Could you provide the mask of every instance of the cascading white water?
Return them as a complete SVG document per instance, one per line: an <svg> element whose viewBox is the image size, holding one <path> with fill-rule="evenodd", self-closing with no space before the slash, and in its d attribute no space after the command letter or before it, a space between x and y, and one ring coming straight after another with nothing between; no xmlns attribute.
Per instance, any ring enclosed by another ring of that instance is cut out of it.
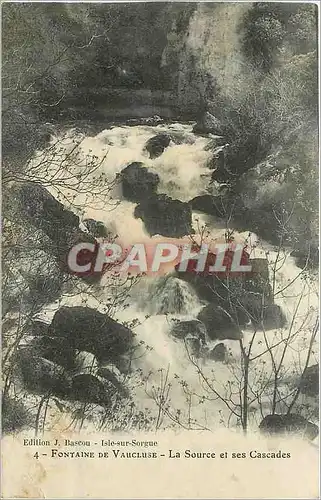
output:
<svg viewBox="0 0 321 500"><path fill-rule="evenodd" d="M164 374L168 371L168 381L171 385L169 394L170 404L174 414L177 410L182 414L189 412L201 427L214 428L223 416L219 411L227 408L216 398L211 396L205 404L198 404L203 393L207 394L197 369L192 363L183 342L170 336L171 319L176 318L186 320L195 318L203 304L190 286L171 276L154 278L148 277L141 279L133 289L128 308L115 310L115 318L122 322L133 321L136 317L141 324L134 328L137 340L151 346L153 350L142 350L142 355L133 361L133 368L141 371L139 376L151 374L147 385L137 385L137 374L132 377L132 390L136 392L137 405L157 412L157 406L150 393L157 394L163 388ZM84 165L88 154L96 156L97 160L102 162L95 175L103 174L111 181L128 163L141 160L149 170L157 173L160 178L158 192L185 201L206 192L210 174L207 165L210 153L205 149L209 139L195 136L190 125L176 123L170 125L122 127L116 127L103 131L94 137L81 137L72 131L56 139L66 155L73 146L72 138L82 139L78 148ZM294 329L301 326L302 333L294 349L288 351L284 362L287 367L294 363L298 350L305 351L308 345L302 340L307 336L313 320L314 311L317 307L317 296L312 283L308 288L302 275L293 281L301 272L289 255L276 275L277 303L281 305L290 323L295 313ZM73 193L73 199L65 188L66 197L72 201L71 208L76 211L80 205L84 211L78 212L84 218L91 218L102 221L125 245L153 241L145 230L143 222L133 216L135 204L123 199L120 186L116 186L110 195L119 203L111 208L109 195L103 200L96 198L94 186L88 202L88 193ZM215 378L220 390L224 392L236 372L240 357L238 341L225 341L233 355L231 366L205 359L201 361L202 371L208 379ZM174 140L161 156L151 160L144 151L144 145L149 138L160 132L169 132ZM108 283L108 277L104 276L97 294L97 300L91 296L85 299L87 305L100 309L112 293ZM216 219L199 214L193 214L195 225L207 222L212 238L217 238L224 234L224 224ZM259 248L253 245L252 256L267 256L272 263L277 254L270 245L261 242ZM81 305L85 297L80 295L71 297L62 297L59 304L70 305ZM254 356L262 350L262 335L258 335L253 347ZM58 305L54 304L43 312L50 317ZM186 382L193 396L187 396L181 381ZM282 333L273 330L269 335L279 338ZM248 232L237 236L243 241L247 237ZM58 192L51 187L51 191L58 197ZM268 353L263 362L269 363ZM248 339L245 331L245 345Z"/></svg>

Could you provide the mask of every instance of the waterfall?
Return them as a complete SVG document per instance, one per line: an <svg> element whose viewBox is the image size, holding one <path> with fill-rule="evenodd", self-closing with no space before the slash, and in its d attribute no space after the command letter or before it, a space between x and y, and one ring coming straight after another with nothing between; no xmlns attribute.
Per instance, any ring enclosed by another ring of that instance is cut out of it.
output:
<svg viewBox="0 0 321 500"><path fill-rule="evenodd" d="M186 395L182 381L187 384L193 394L203 392L197 369L192 364L184 342L170 336L171 320L194 320L203 305L191 286L170 273L166 276L144 277L132 288L125 308L115 308L114 317L121 322L137 321L137 325L133 327L139 347L138 354L132 363L133 371L130 381L135 400L142 410L148 408L153 412L157 412L157 406L151 395L151 390L155 394L163 388L165 373L170 384L169 399L174 411L184 412L186 405ZM159 174L160 182L157 191L186 202L195 196L206 193L210 172L207 166L210 154L206 147L210 139L195 136L192 132L192 124L173 123L154 126L119 126L105 130L94 136L81 136L74 130L52 139L53 145L56 140L67 155L76 137L79 143L79 168L85 163L87 154L94 155L100 166L94 175L104 175L112 182L118 173L131 162L141 161L151 171ZM120 185L116 185L104 199L100 196L95 199L95 190L85 194L80 192L70 198L66 189L66 198L73 199L69 206L84 219L89 218L101 221L126 245L143 242L152 244L157 238L148 235L141 219L134 218L135 204L123 198ZM301 273L289 254L276 275L276 289L281 291L276 301L282 307L290 321L297 310L296 328L307 311L316 309L318 301L316 292L304 293L304 275L291 284L292 277ZM103 310L104 304L113 299L113 289L108 276L104 276L97 290L91 290L90 296L76 295L66 295L60 298L59 305L85 305ZM217 398L210 399L200 406L198 397L194 396L188 401L193 418L207 428L213 428L219 423L226 408ZM224 391L231 380L231 366L219 364L205 357L200 361L205 377L217 380ZM171 143L162 155L154 159L149 158L144 150L145 141L161 131L171 135ZM203 214L193 213L193 219L196 233L202 223L207 222L210 236L214 240L223 236L225 229L221 221ZM268 257L272 263L278 253L266 242L255 243L256 235L251 235L253 244L252 257ZM236 367L240 360L238 341L226 340L225 344L232 354L232 366ZM43 315L49 321L59 304L55 303L43 310ZM263 335L259 335L253 346L253 354L260 352ZM314 314L302 327L302 338L306 335ZM290 350L285 361L288 367L293 361ZM243 242L248 235L248 231L243 234L235 233ZM282 334L276 330L268 333L276 338ZM294 349L303 349L302 345L295 345ZM146 384L138 383L146 376ZM54 195L59 196L58 192L50 188ZM244 335L245 346L247 341L247 331ZM302 297L298 307L300 293ZM165 426L173 423L169 420Z"/></svg>

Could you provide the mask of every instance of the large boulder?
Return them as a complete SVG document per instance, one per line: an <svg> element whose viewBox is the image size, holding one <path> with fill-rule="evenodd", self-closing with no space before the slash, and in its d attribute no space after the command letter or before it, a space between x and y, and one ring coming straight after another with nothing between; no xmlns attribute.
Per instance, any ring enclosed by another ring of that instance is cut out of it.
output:
<svg viewBox="0 0 321 500"><path fill-rule="evenodd" d="M143 166L143 163L139 162L133 162L121 171L120 176L122 183L122 188L124 197L129 200L135 202L139 202L156 193L159 182L159 177L156 173L149 172L147 168Z"/></svg>
<svg viewBox="0 0 321 500"><path fill-rule="evenodd" d="M121 375L120 371L114 366L108 365L103 365L99 367L97 371L97 375L109 382L118 392L120 395L127 396L129 395L128 390L127 390L119 379Z"/></svg>
<svg viewBox="0 0 321 500"><path fill-rule="evenodd" d="M255 327L260 328L264 327L266 330L283 327L286 321L285 317L280 307L274 303L272 289L269 279L269 274L268 261L265 259L249 259L245 262L252 267L252 271L248 273L243 273L236 276L232 275L228 277L221 273L214 274L207 271L198 273L195 268L196 261L190 261L190 265L187 272L177 272L177 276L191 284L198 294L201 299L211 302L211 304L220 306L233 317L233 321L242 327L246 326L251 322ZM207 263L204 270L209 269ZM178 265L175 270L178 271Z"/></svg>
<svg viewBox="0 0 321 500"><path fill-rule="evenodd" d="M316 364L306 368L303 373L300 382L300 389L303 394L310 396L319 396L319 364Z"/></svg>
<svg viewBox="0 0 321 500"><path fill-rule="evenodd" d="M91 374L80 374L74 376L72 380L72 385L71 389L70 398L79 401L89 403L94 403L99 404L104 406L110 404L113 393L114 392L110 390L110 386L103 381L99 376Z"/></svg>
<svg viewBox="0 0 321 500"><path fill-rule="evenodd" d="M34 225L45 232L51 239L55 240L61 231L65 232L74 228L79 228L79 217L69 210L66 209L63 204L56 200L54 196L50 194L48 190L36 183L29 182L22 185L19 192L19 199L23 213L29 218Z"/></svg>
<svg viewBox="0 0 321 500"><path fill-rule="evenodd" d="M242 332L239 326L235 321L231 315L222 307L217 305L209 304L203 308L198 315L197 318L205 325L209 338L213 340L218 339L222 340L223 339L240 340L242 337Z"/></svg>
<svg viewBox="0 0 321 500"><path fill-rule="evenodd" d="M36 354L63 367L69 371L75 369L76 355L76 350L71 348L69 345L68 339L61 338L45 335L43 336L35 337L29 345L33 349Z"/></svg>
<svg viewBox="0 0 321 500"><path fill-rule="evenodd" d="M215 361L223 362L227 360L228 356L228 351L224 343L219 343L215 345L215 347L210 351L209 356L209 358Z"/></svg>
<svg viewBox="0 0 321 500"><path fill-rule="evenodd" d="M169 145L171 139L169 135L164 133L162 133L153 137L148 140L145 146L145 149L149 154L152 159L157 157L160 156Z"/></svg>
<svg viewBox="0 0 321 500"><path fill-rule="evenodd" d="M277 414L267 415L262 421L259 426L260 431L265 434L291 434L297 436L301 436L313 440L318 436L319 431L318 426L310 422L299 414L289 414Z"/></svg>
<svg viewBox="0 0 321 500"><path fill-rule="evenodd" d="M170 332L173 336L179 339L184 339L189 335L194 337L200 339L201 343L204 344L206 343L206 327L201 321L197 320L178 321L174 321L174 322Z"/></svg>
<svg viewBox="0 0 321 500"><path fill-rule="evenodd" d="M51 336L58 336L68 340L70 347L83 351L93 352L99 361L114 360L129 350L134 336L131 330L108 316L88 307L77 306L75 307L62 307L55 313L50 328Z"/></svg>
<svg viewBox="0 0 321 500"><path fill-rule="evenodd" d="M193 133L203 135L211 134L220 136L224 134L224 130L222 125L220 121L210 113L207 110L200 118L193 128Z"/></svg>
<svg viewBox="0 0 321 500"><path fill-rule="evenodd" d="M49 335L49 330L50 324L40 320L32 320L30 324L30 331L31 335L36 336L34 337Z"/></svg>
<svg viewBox="0 0 321 500"><path fill-rule="evenodd" d="M203 344L199 337L195 336L191 334L188 334L184 339L184 343L189 355L192 356L196 357L200 357L202 353L202 348Z"/></svg>
<svg viewBox="0 0 321 500"><path fill-rule="evenodd" d="M206 195L201 195L194 198L189 202L193 210L201 211L207 214L222 218L226 217L230 206L226 206L222 197L218 196L212 196L208 194L204 194Z"/></svg>
<svg viewBox="0 0 321 500"><path fill-rule="evenodd" d="M136 218L141 218L144 222L146 229L150 235L155 235L157 234L168 237L179 238L193 233L192 222L192 211L189 204L181 201L173 199L164 194L153 196L142 201L135 209L134 214Z"/></svg>
<svg viewBox="0 0 321 500"><path fill-rule="evenodd" d="M68 397L71 387L71 378L62 366L39 355L35 354L35 350L31 347L21 347L18 352L15 358L15 363L16 373L21 376L21 381L27 390L40 394L56 395L63 398Z"/></svg>

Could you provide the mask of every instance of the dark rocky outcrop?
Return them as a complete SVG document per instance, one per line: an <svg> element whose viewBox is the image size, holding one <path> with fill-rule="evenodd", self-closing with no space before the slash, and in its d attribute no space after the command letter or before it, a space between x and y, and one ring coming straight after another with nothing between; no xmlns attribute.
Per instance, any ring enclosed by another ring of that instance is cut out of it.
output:
<svg viewBox="0 0 321 500"><path fill-rule="evenodd" d="M79 217L69 210L68 210L58 201L44 188L40 185L28 182L21 187L18 193L22 214L38 229L43 231L44 235L50 239L50 243L46 242L50 249L51 254L56 260L60 272L68 273L72 273L67 263L69 251L75 245L81 242L92 243L95 247L94 253L84 249L78 254L77 258L78 264L85 264L89 262L93 262L98 249L97 244L97 240L91 235L79 229ZM31 284L35 293L39 296L44 288L46 288L46 293L54 294L53 299L59 294L62 274L59 279L57 272L54 280L48 281L47 276L41 277L37 277ZM77 274L86 279L100 280L101 273L94 274L91 268L90 272Z"/></svg>
<svg viewBox="0 0 321 500"><path fill-rule="evenodd" d="M152 159L160 156L169 145L171 140L170 136L168 134L162 133L153 137L148 140L145 146L145 149L149 154Z"/></svg>
<svg viewBox="0 0 321 500"><path fill-rule="evenodd" d="M313 440L318 436L319 432L318 426L310 422L299 414L279 414L267 415L262 421L259 426L259 428L263 433L268 434L292 434L296 436L301 436Z"/></svg>
<svg viewBox="0 0 321 500"><path fill-rule="evenodd" d="M103 379L96 375L90 374L80 374L73 377L72 381L72 385L70 393L72 399L83 402L99 404L104 406L109 404L113 393L108 385L104 383Z"/></svg>
<svg viewBox="0 0 321 500"><path fill-rule="evenodd" d="M79 227L79 217L69 210L66 209L63 204L56 200L53 195L50 194L48 190L38 184L29 182L22 185L19 192L19 199L22 211L36 227L43 230L52 240L57 240L58 236L57 235L62 231L66 232L69 230Z"/></svg>
<svg viewBox="0 0 321 500"><path fill-rule="evenodd" d="M143 166L143 163L139 162L133 162L121 171L120 176L122 183L122 188L124 197L129 200L135 202L139 202L156 193L159 182L159 177L156 173L149 172L147 168Z"/></svg>
<svg viewBox="0 0 321 500"><path fill-rule="evenodd" d="M205 112L202 116L194 126L192 131L196 134L204 135L211 134L220 136L224 134L224 129L220 121L209 112Z"/></svg>
<svg viewBox="0 0 321 500"><path fill-rule="evenodd" d="M33 320L30 325L30 333L34 336L40 336L49 335L49 330L50 324L39 320Z"/></svg>
<svg viewBox="0 0 321 500"><path fill-rule="evenodd" d="M44 336L36 337L29 345L38 355L63 367L67 370L73 370L75 367L76 350L71 348L69 344L68 339L53 337L46 335Z"/></svg>
<svg viewBox="0 0 321 500"><path fill-rule="evenodd" d="M204 194L206 195L201 195L194 198L189 202L193 210L201 211L207 214L222 218L226 217L229 207L225 204L223 199L219 196L212 196L208 194Z"/></svg>
<svg viewBox="0 0 321 500"><path fill-rule="evenodd" d="M319 364L316 364L306 368L303 373L300 382L300 389L302 393L311 396L319 396Z"/></svg>
<svg viewBox="0 0 321 500"><path fill-rule="evenodd" d="M197 317L205 325L207 333L210 339L214 340L217 339L223 340L224 339L238 340L242 338L242 332L240 328L233 319L232 317L223 307L211 304L207 304L200 312Z"/></svg>
<svg viewBox="0 0 321 500"><path fill-rule="evenodd" d="M51 336L58 336L67 339L71 347L77 349L93 353L99 361L114 360L119 356L125 353L130 349L133 338L133 334L131 330L111 318L107 315L93 309L86 307L77 306L75 307L62 307L55 313L50 328Z"/></svg>
<svg viewBox="0 0 321 500"><path fill-rule="evenodd" d="M178 200L174 200L166 195L162 194L161 195L153 196L141 202L135 209L134 216L142 219L149 234L154 235L158 234L169 237L178 238L193 233L192 222L192 212L189 204Z"/></svg>
<svg viewBox="0 0 321 500"><path fill-rule="evenodd" d="M209 304L202 309L198 315L198 319L205 325L209 338L213 340L216 339L225 339L238 340L242 338L242 332L240 328L229 313L224 309L220 306L211 304Z"/></svg>
<svg viewBox="0 0 321 500"><path fill-rule="evenodd" d="M210 351L209 356L211 360L222 362L226 361L228 356L228 351L226 347L223 343L219 343Z"/></svg>
<svg viewBox="0 0 321 500"><path fill-rule="evenodd" d="M280 307L274 303L271 285L269 281L269 276L268 261L265 259L250 259L246 262L252 267L252 271L248 273L243 273L236 276L232 275L228 278L222 274L212 274L209 272L197 273L192 265L188 272L177 272L178 278L185 280L193 286L201 299L211 302L212 304L221 306L226 312L232 316L234 321L242 327L244 327L250 323L259 328L263 325L266 330L284 326L286 320ZM206 264L205 269L209 269Z"/></svg>
<svg viewBox="0 0 321 500"><path fill-rule="evenodd" d="M187 350L190 356L193 356L198 357L201 355L202 351L202 341L198 337L188 334L184 339L184 343Z"/></svg>
<svg viewBox="0 0 321 500"><path fill-rule="evenodd" d="M47 359L35 353L33 348L23 347L18 350L15 360L15 366L25 387L30 391L40 394L49 394L64 398L69 395L71 386L71 378L63 367L54 362Z"/></svg>
<svg viewBox="0 0 321 500"><path fill-rule="evenodd" d="M200 340L203 345L206 341L206 327L201 321L197 320L189 320L187 321L175 321L171 329L170 333L175 337L180 339L184 339L188 334Z"/></svg>
<svg viewBox="0 0 321 500"><path fill-rule="evenodd" d="M97 375L102 378L109 382L119 393L120 394L124 396L129 396L128 392L124 386L119 380L114 372L115 368L113 366L113 370L111 367L107 366L100 366L97 371Z"/></svg>
<svg viewBox="0 0 321 500"><path fill-rule="evenodd" d="M85 219L84 218L83 223L86 227L91 235L95 238L106 238L111 236L111 234L108 230L105 225L102 221L97 221L93 219Z"/></svg>

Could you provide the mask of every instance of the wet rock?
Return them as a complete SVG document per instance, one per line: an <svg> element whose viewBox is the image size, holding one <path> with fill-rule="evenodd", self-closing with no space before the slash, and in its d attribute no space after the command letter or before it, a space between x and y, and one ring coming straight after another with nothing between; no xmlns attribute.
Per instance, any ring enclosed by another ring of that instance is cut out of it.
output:
<svg viewBox="0 0 321 500"><path fill-rule="evenodd" d="M41 394L56 395L63 398L68 397L71 386L71 378L67 373L63 367L54 362L37 355L35 355L34 348L19 348L19 351L15 360L15 365L25 387L32 392Z"/></svg>
<svg viewBox="0 0 321 500"><path fill-rule="evenodd" d="M205 112L199 120L193 127L193 133L203 135L212 134L221 136L224 132L223 126L220 121L209 112Z"/></svg>
<svg viewBox="0 0 321 500"><path fill-rule="evenodd" d="M76 351L70 347L67 340L55 337L51 337L47 335L39 337L32 340L33 341L29 344L34 350L37 355L42 357L55 363L63 367L67 370L73 370L75 366Z"/></svg>
<svg viewBox="0 0 321 500"><path fill-rule="evenodd" d="M305 418L300 415L296 414L275 414L273 415L267 415L262 421L259 426L262 433L271 434L292 434L296 436L301 436L313 440L318 436L319 432L318 426L310 422Z"/></svg>
<svg viewBox="0 0 321 500"><path fill-rule="evenodd" d="M218 196L212 196L207 194L205 195L201 195L194 198L189 202L193 210L201 211L207 214L222 218L225 217L228 212L229 207L224 204L222 197Z"/></svg>
<svg viewBox="0 0 321 500"><path fill-rule="evenodd" d="M178 200L174 200L166 195L165 194L153 196L141 202L135 209L134 214L136 218L141 218L144 222L146 229L150 235L154 235L158 234L164 236L178 238L193 233L192 222L192 213L191 206L187 203Z"/></svg>
<svg viewBox="0 0 321 500"><path fill-rule="evenodd" d="M54 315L50 328L51 335L63 337L69 341L70 347L83 351L87 351L92 353L96 356L98 360L114 360L129 350L134 336L131 330L111 318L107 315L87 307L78 306L74 307L62 307Z"/></svg>
<svg viewBox="0 0 321 500"><path fill-rule="evenodd" d="M211 360L223 362L227 360L228 356L228 351L226 347L223 343L219 343L210 351L209 356Z"/></svg>
<svg viewBox="0 0 321 500"><path fill-rule="evenodd" d="M100 366L97 371L97 375L111 383L114 388L122 395L124 396L128 396L129 394L127 390L124 386L120 381L118 377L121 375L119 371L117 368L109 366ZM117 371L117 376L115 372L115 371Z"/></svg>
<svg viewBox="0 0 321 500"><path fill-rule="evenodd" d="M135 202L139 202L156 193L159 182L159 176L156 174L151 172L140 162L133 162L121 171L120 176L122 183L123 194L126 199Z"/></svg>
<svg viewBox="0 0 321 500"><path fill-rule="evenodd" d="M301 392L309 396L319 396L319 364L315 364L305 369L305 370L301 378L300 385Z"/></svg>
<svg viewBox="0 0 321 500"><path fill-rule="evenodd" d="M214 264L208 260L214 254L209 254L204 272L197 272L196 267L197 261L190 260L188 265L187 272L177 272L177 276L192 285L201 299L205 300L222 307L233 317L234 321L242 327L246 327L251 322L259 328L262 326L262 318L265 329L279 328L285 325L285 317L279 306L274 304L271 284L269 280L268 260L264 259L248 259L243 263L251 266L252 271L248 273L241 273L238 275L231 275L228 279L224 273L218 273L214 274L209 271L209 264ZM178 265L174 268L178 271Z"/></svg>
<svg viewBox="0 0 321 500"><path fill-rule="evenodd" d="M84 219L83 222L89 233L95 238L106 238L111 236L111 234L108 230L105 225L102 221L97 221L93 219Z"/></svg>
<svg viewBox="0 0 321 500"><path fill-rule="evenodd" d="M190 356L200 357L202 350L202 344L201 340L197 337L192 335L193 334L189 334L184 338L184 342L187 350Z"/></svg>
<svg viewBox="0 0 321 500"><path fill-rule="evenodd" d="M206 327L201 321L197 320L191 320L187 321L175 321L171 329L170 333L175 337L180 339L184 339L187 335L191 335L196 338L200 340L202 344L206 344Z"/></svg>
<svg viewBox="0 0 321 500"><path fill-rule="evenodd" d="M269 330L277 328L281 328L285 326L286 322L286 318L279 305L273 304L267 304L257 308L253 308L251 315L252 323L260 328L264 328L265 330Z"/></svg>
<svg viewBox="0 0 321 500"><path fill-rule="evenodd" d="M79 217L69 210L66 209L63 204L58 201L43 187L38 184L29 182L22 185L19 192L19 199L23 213L28 216L28 217L34 225L43 230L51 239L56 240L61 230L66 231L79 226Z"/></svg>
<svg viewBox="0 0 321 500"><path fill-rule="evenodd" d="M40 336L49 335L49 330L50 324L39 320L33 320L30 325L30 333L34 336Z"/></svg>
<svg viewBox="0 0 321 500"><path fill-rule="evenodd" d="M153 137L148 140L145 146L145 150L149 153L150 157L151 158L155 158L161 155L168 146L169 146L171 138L168 134L163 133L157 135Z"/></svg>
<svg viewBox="0 0 321 500"><path fill-rule="evenodd" d="M109 404L112 393L108 389L108 388L103 382L100 377L90 374L80 374L73 377L72 381L71 394L71 399L83 402L100 404L103 405Z"/></svg>
<svg viewBox="0 0 321 500"><path fill-rule="evenodd" d="M203 322L206 328L209 338L213 340L216 339L225 339L238 340L242 338L242 332L240 328L236 323L230 314L224 309L220 306L211 304L209 304L202 309L198 315L198 319Z"/></svg>

